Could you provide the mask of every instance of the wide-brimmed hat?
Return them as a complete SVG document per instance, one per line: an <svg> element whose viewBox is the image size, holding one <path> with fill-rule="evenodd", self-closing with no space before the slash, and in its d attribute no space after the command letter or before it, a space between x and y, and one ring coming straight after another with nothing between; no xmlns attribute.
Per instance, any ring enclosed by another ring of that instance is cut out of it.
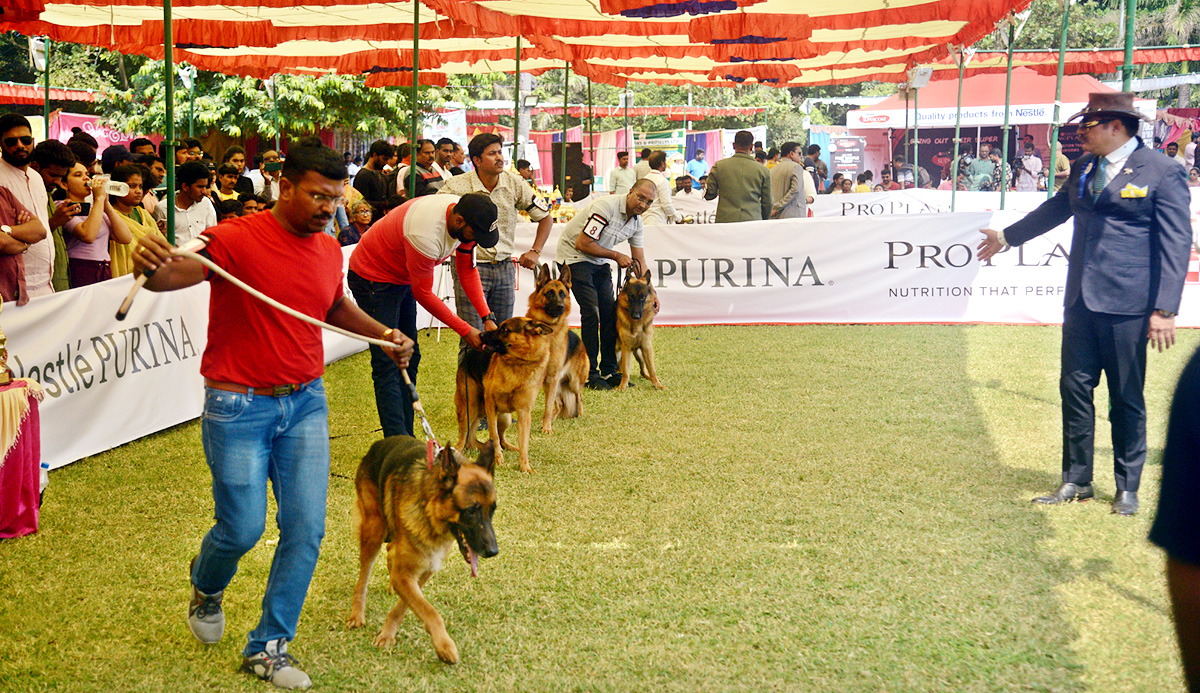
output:
<svg viewBox="0 0 1200 693"><path fill-rule="evenodd" d="M1087 107L1067 120L1068 123L1082 117L1090 119L1109 117L1127 117L1147 121L1151 120L1133 107L1134 94L1130 92L1107 92L1103 93L1090 93Z"/></svg>

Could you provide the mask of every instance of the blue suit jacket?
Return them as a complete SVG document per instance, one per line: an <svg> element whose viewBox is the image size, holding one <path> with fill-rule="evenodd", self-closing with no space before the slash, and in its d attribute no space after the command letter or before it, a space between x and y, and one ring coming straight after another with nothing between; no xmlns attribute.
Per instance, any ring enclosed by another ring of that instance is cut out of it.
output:
<svg viewBox="0 0 1200 693"><path fill-rule="evenodd" d="M1145 147L1140 141L1120 173L1110 180L1096 202L1092 200L1091 183L1098 157L1087 153L1073 163L1069 178L1056 195L1004 231L1006 241L1017 246L1075 217L1064 305L1069 308L1081 299L1091 311L1119 315L1145 315L1157 309L1178 313L1190 254L1192 235L1190 220L1190 193L1184 168L1158 151Z"/></svg>

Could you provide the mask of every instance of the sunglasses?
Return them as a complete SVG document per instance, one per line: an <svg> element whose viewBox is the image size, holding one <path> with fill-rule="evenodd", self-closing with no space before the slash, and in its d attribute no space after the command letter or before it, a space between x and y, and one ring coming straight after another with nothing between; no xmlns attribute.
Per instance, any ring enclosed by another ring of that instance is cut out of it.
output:
<svg viewBox="0 0 1200 693"><path fill-rule="evenodd" d="M1089 129L1112 122L1116 119L1101 119L1097 120L1091 120L1081 123L1078 127L1079 130Z"/></svg>
<svg viewBox="0 0 1200 693"><path fill-rule="evenodd" d="M4 139L3 143L5 147L15 147L19 141L23 145L28 146L33 144L35 140L32 136L21 136L17 137L9 137Z"/></svg>

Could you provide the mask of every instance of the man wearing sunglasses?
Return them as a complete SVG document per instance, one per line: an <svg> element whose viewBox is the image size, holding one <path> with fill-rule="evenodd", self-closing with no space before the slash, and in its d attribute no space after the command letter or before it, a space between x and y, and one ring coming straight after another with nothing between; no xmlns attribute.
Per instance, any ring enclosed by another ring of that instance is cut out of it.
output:
<svg viewBox="0 0 1200 693"><path fill-rule="evenodd" d="M1191 244L1190 197L1184 168L1141 142L1136 133L1139 121L1147 119L1134 108L1132 93L1092 93L1087 107L1068 121L1083 117L1077 135L1086 153L1073 164L1069 178L1057 194L1021 220L1002 231L983 229L977 258L985 262L1008 247L1024 243L1075 217L1065 292L1060 387L1063 417L1062 483L1054 493L1033 499L1035 503L1054 504L1090 500L1094 495L1092 482L1095 417L1093 392L1104 372L1109 387L1115 483L1112 513L1129 517L1138 511L1138 490L1146 453L1146 409L1143 396L1148 342L1161 352L1175 343L1175 323L1188 265Z"/></svg>
<svg viewBox="0 0 1200 693"><path fill-rule="evenodd" d="M22 254L25 295L30 298L53 294L52 280L55 255L53 240L49 233L49 200L43 178L30 167L34 146L30 123L24 116L14 113L0 114L0 187L6 188L21 206L40 222L41 232L35 235L21 235L33 232L25 230L12 230L13 237L27 245Z"/></svg>

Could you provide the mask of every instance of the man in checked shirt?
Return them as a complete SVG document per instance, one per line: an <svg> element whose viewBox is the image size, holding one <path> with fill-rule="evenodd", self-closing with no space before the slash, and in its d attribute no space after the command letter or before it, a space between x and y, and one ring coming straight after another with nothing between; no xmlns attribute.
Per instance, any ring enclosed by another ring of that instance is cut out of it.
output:
<svg viewBox="0 0 1200 693"><path fill-rule="evenodd" d="M501 137L493 133L481 133L468 143L468 153L474 166L473 170L450 178L439 190L439 194L464 195L475 192L487 194L496 206L499 241L493 248L476 248L477 266L486 301L496 317L497 325L512 316L515 293L516 268L513 263L515 228L521 211L525 211L538 225L532 248L519 256L518 261L524 268L535 269L544 245L551 231L552 221L543 202L535 197L531 188L521 177L505 168ZM456 267L452 266L454 282L456 312L459 317L476 329L482 329L483 323L465 293Z"/></svg>

